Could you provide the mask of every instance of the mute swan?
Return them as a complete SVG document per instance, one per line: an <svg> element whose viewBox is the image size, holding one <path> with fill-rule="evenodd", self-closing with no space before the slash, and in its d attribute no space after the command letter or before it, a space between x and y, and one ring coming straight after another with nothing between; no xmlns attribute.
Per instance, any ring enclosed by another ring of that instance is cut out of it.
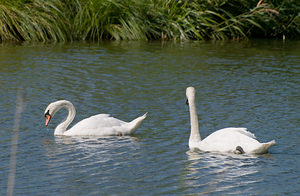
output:
<svg viewBox="0 0 300 196"><path fill-rule="evenodd" d="M256 140L254 135L245 128L226 128L216 131L208 136L203 140L201 140L198 125L198 119L196 110L195 99L195 91L194 87L188 87L186 90L187 104L189 105L190 115L191 131L189 141L189 148L192 149L196 148L203 151L218 152L222 152L242 154L244 153L251 154L260 154L267 153L270 147L275 144L275 140L265 143L261 143Z"/></svg>
<svg viewBox="0 0 300 196"><path fill-rule="evenodd" d="M98 114L82 120L76 124L71 128L68 131L67 128L73 120L76 113L75 108L72 103L66 100L59 100L48 105L45 111L45 115L46 121L45 125L47 126L52 118L60 109L65 108L68 110L68 115L65 121L61 122L55 129L54 135L64 135L68 136L85 135L85 136L92 135L102 136L125 135L133 134L138 127L141 123L146 117L147 113L135 119L130 122L125 122L121 120L112 117L108 114Z"/></svg>

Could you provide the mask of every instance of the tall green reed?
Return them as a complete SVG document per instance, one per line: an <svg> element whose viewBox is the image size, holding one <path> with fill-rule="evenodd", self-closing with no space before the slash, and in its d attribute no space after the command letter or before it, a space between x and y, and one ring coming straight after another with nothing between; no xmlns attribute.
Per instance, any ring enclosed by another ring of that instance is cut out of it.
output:
<svg viewBox="0 0 300 196"><path fill-rule="evenodd" d="M28 40L37 41L59 41L82 40L99 40L103 39L124 40L194 40L213 39L217 40L236 39L246 39L250 37L277 37L283 34L299 36L299 6L295 0L285 0L281 1L277 0L270 1L262 0L136 0L20 0L8 1L0 0L0 40L4 41L9 40L24 41Z"/></svg>
<svg viewBox="0 0 300 196"><path fill-rule="evenodd" d="M17 1L13 1L0 5L0 40L4 41L44 41L42 42L51 41L65 41L73 39L70 33L69 28L70 25L64 14L65 9L65 5L58 0L30 0L24 1L21 0Z"/></svg>

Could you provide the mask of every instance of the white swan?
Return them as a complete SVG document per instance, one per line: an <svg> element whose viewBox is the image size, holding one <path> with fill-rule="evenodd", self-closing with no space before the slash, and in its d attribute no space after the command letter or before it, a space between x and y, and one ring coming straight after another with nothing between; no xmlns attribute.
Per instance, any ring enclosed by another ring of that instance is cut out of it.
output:
<svg viewBox="0 0 300 196"><path fill-rule="evenodd" d="M108 114L98 114L82 120L76 124L71 128L68 131L67 128L73 120L76 113L75 108L72 103L66 100L59 100L48 105L45 111L45 115L46 121L45 125L47 126L51 119L60 109L65 108L68 110L68 115L65 121L62 122L55 128L54 135L58 135L75 136L79 135L90 136L94 135L101 136L126 135L133 134L138 127L141 123L146 117L147 113L137 118L130 122L125 122L121 120L112 117Z"/></svg>
<svg viewBox="0 0 300 196"><path fill-rule="evenodd" d="M202 150L202 151L215 152L236 153L241 154L245 153L250 154L260 154L267 153L270 147L275 144L275 140L265 143L261 143L256 140L254 135L245 128L226 128L216 131L208 136L203 140L201 140L198 125L198 119L196 110L195 99L195 91L194 87L188 87L186 90L187 103L189 106L190 114L191 132L189 140L189 148L192 149L196 148Z"/></svg>

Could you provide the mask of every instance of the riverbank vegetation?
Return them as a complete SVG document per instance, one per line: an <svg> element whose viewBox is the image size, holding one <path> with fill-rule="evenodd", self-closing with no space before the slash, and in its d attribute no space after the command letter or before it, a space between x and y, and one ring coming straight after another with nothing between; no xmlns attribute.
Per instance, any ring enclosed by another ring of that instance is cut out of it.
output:
<svg viewBox="0 0 300 196"><path fill-rule="evenodd" d="M96 41L105 39L106 40L209 40L245 39L255 37L278 38L284 35L287 37L299 37L300 32L299 28L300 24L300 5L294 0L183 0L72 0L0 0L0 41L40 41L44 42L53 41L59 42L63 41L84 40Z"/></svg>

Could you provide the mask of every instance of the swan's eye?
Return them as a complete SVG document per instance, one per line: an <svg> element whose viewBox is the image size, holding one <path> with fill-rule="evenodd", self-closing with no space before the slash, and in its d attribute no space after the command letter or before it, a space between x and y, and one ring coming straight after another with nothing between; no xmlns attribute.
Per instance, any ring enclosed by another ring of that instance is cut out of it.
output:
<svg viewBox="0 0 300 196"><path fill-rule="evenodd" d="M186 101L186 105L189 105L189 102L187 98Z"/></svg>

